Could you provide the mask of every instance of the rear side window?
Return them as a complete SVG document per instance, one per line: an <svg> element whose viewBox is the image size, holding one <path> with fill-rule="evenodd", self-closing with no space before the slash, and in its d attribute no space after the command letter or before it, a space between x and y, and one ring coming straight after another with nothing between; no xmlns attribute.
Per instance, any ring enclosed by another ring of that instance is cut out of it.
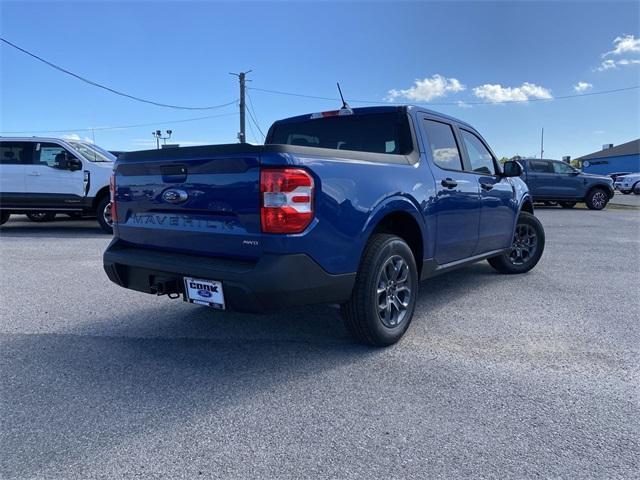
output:
<svg viewBox="0 0 640 480"><path fill-rule="evenodd" d="M449 170L463 170L459 149L451 126L447 124L436 121L424 119L425 130L432 155L434 163L441 168Z"/></svg>
<svg viewBox="0 0 640 480"><path fill-rule="evenodd" d="M529 168L532 172L541 173L554 173L554 168L553 170L552 162L540 160L529 160Z"/></svg>
<svg viewBox="0 0 640 480"><path fill-rule="evenodd" d="M32 163L32 156L33 144L29 142L0 142L0 164L5 165L28 165Z"/></svg>
<svg viewBox="0 0 640 480"><path fill-rule="evenodd" d="M275 144L295 145L331 149L407 155L413 150L411 133L406 113L392 113L348 115L279 123L273 125L268 143Z"/></svg>
<svg viewBox="0 0 640 480"><path fill-rule="evenodd" d="M468 154L471 170L476 173L491 175L495 175L495 166L493 157L489 151L479 138L474 134L465 130L461 130L462 137Z"/></svg>

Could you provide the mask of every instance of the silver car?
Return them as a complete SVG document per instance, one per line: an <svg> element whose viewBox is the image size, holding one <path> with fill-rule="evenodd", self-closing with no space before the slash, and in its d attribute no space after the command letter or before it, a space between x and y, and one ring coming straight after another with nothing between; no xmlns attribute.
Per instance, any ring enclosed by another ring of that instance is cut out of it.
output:
<svg viewBox="0 0 640 480"><path fill-rule="evenodd" d="M632 173L616 178L615 184L615 188L622 193L625 194L636 193L634 194L640 195L640 173Z"/></svg>

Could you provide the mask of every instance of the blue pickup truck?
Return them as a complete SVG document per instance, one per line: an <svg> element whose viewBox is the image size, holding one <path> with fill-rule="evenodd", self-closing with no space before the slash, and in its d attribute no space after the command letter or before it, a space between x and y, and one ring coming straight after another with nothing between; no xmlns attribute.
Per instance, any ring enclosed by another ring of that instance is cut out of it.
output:
<svg viewBox="0 0 640 480"><path fill-rule="evenodd" d="M271 126L264 145L235 144L125 153L117 159L111 184L114 237L104 255L104 270L114 283L133 290L176 298L216 308L255 312L311 303L338 303L349 331L361 342L378 346L394 344L405 332L413 316L421 280L485 259L500 273L525 273L535 266L543 253L545 239L543 227L533 214L533 204L517 162L507 162L502 169L481 135L470 124L418 107L386 106L338 110L299 116L278 121Z"/></svg>
<svg viewBox="0 0 640 480"><path fill-rule="evenodd" d="M535 202L557 202L564 208L573 208L577 202L585 202L588 208L594 210L603 210L614 194L613 181L609 176L584 173L568 164L559 160L537 159L523 159L519 161L523 167L523 173L522 178L528 187Z"/></svg>

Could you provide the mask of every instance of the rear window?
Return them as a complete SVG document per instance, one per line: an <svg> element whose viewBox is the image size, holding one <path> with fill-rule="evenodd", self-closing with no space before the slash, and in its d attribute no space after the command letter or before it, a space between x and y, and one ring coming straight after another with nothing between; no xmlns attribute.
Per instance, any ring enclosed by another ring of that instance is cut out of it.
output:
<svg viewBox="0 0 640 480"><path fill-rule="evenodd" d="M392 154L409 154L413 149L411 133L406 114L393 112L376 114L348 115L281 123L277 123L272 127L268 143L304 146L322 148Z"/></svg>

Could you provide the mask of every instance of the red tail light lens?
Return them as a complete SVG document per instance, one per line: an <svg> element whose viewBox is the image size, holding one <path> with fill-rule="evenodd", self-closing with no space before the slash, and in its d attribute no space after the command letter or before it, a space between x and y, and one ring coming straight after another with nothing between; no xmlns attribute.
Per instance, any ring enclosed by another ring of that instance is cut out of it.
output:
<svg viewBox="0 0 640 480"><path fill-rule="evenodd" d="M261 191L261 221L262 231L266 233L300 233L311 223L314 214L313 209L314 182L312 177L306 170L291 168L280 168L276 169L261 169L260 187Z"/></svg>
<svg viewBox="0 0 640 480"><path fill-rule="evenodd" d="M116 195L116 188L115 173L112 173L109 184L110 188L110 201L111 217L113 222L117 221Z"/></svg>

